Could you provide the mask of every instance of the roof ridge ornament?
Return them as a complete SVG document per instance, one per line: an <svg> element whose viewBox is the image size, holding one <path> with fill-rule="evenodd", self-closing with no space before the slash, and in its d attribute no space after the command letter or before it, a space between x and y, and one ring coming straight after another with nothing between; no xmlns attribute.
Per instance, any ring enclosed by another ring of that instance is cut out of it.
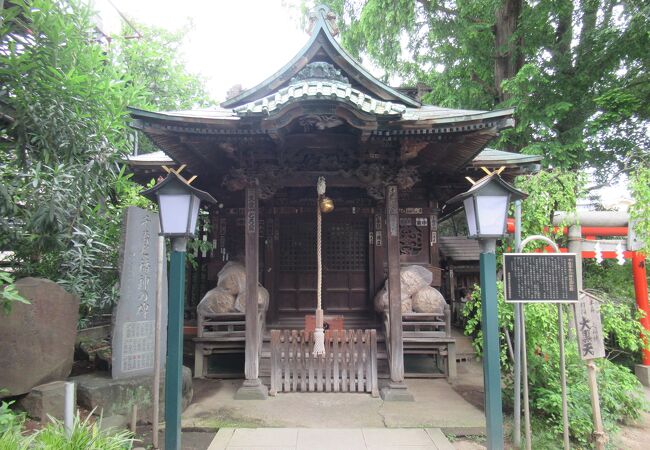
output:
<svg viewBox="0 0 650 450"><path fill-rule="evenodd" d="M350 84L348 78L342 75L341 71L331 64L326 62L321 62L317 61L308 64L290 80L290 84L295 84L307 80L334 80L348 85Z"/></svg>
<svg viewBox="0 0 650 450"><path fill-rule="evenodd" d="M337 16L330 9L327 5L321 4L316 6L309 11L309 22L305 31L310 35L311 35L316 27L317 22L322 21L328 28L333 38L339 34L339 29L336 23Z"/></svg>

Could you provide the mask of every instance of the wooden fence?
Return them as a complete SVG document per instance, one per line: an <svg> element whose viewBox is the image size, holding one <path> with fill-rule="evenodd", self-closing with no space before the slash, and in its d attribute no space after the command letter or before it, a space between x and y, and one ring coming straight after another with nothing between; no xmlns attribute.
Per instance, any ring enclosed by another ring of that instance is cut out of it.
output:
<svg viewBox="0 0 650 450"><path fill-rule="evenodd" d="M326 354L319 357L313 356L313 333L302 330L271 330L271 385L270 394L274 395L279 392L367 392L378 397L377 364L377 345L376 330L334 330L326 332L325 341Z"/></svg>

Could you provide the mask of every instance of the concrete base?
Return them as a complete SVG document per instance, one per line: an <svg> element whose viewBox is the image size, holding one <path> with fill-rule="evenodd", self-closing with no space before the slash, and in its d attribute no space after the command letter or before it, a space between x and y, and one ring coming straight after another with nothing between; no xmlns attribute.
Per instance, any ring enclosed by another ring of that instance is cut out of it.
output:
<svg viewBox="0 0 650 450"><path fill-rule="evenodd" d="M407 384L401 383L391 383L387 386L381 389L380 393L381 397L384 401L401 401L412 402L415 400L413 395L411 394L406 385Z"/></svg>
<svg viewBox="0 0 650 450"><path fill-rule="evenodd" d="M650 387L650 366L646 365L637 364L636 366L635 364L635 374L639 380L644 386L649 387Z"/></svg>
<svg viewBox="0 0 650 450"><path fill-rule="evenodd" d="M109 418L113 416L119 416L130 417L133 405L138 404L138 422L150 422L152 417L152 394L153 376L140 376L124 379L113 379L106 373L92 373L71 378L77 385L77 404L89 410L94 410L94 414ZM183 367L182 408L186 409L192 401L193 393L191 370L187 367ZM160 398L160 418L164 417L164 372L161 377Z"/></svg>
<svg viewBox="0 0 650 450"><path fill-rule="evenodd" d="M481 410L471 404L443 379L408 379L408 388L417 401L384 401L365 393L299 392L280 393L275 397L262 401L245 401L235 400L235 394L242 385L242 380L193 379L195 399L182 416L182 428L207 429L215 430L225 427L271 428L276 427L309 428L440 428L444 431L458 435L473 435L485 433L485 418ZM482 383L481 364L475 364L477 374L469 380L462 364L459 373L460 383L472 386L467 398L482 397L481 387L473 383Z"/></svg>
<svg viewBox="0 0 650 450"><path fill-rule="evenodd" d="M258 378L254 380L245 380L242 385L237 391L234 397L237 400L266 400L268 397L268 387L262 383Z"/></svg>
<svg viewBox="0 0 650 450"><path fill-rule="evenodd" d="M65 381L55 381L47 384L34 387L28 395L19 401L19 406L24 409L31 418L41 421L46 421L49 416L57 419L62 420L64 416L65 400Z"/></svg>

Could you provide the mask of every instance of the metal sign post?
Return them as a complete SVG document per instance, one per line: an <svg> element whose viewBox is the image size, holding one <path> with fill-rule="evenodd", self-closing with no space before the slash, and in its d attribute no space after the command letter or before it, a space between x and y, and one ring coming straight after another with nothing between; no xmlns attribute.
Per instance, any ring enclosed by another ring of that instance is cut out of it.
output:
<svg viewBox="0 0 650 450"><path fill-rule="evenodd" d="M570 446L566 378L566 367L564 347L564 329L562 303L574 303L578 301L578 287L576 273L576 254L559 254L559 249L555 242L544 236L536 236L527 237L521 244L519 250L523 249L529 242L541 240L551 245L555 249L556 254L504 254L504 279L505 301L512 303L558 303L558 334L560 350L560 378L562 390L563 432L564 449L569 450ZM530 422L527 379L527 364L525 338L525 326L522 309L520 323L515 323L521 330L523 347L522 356L523 371L525 379L524 394L524 405L526 425L526 448L531 449Z"/></svg>
<svg viewBox="0 0 650 450"><path fill-rule="evenodd" d="M513 436L513 441L515 448L521 448L521 357L522 353L521 338L521 325L522 304L514 304L514 362L514 410L513 425L514 429ZM521 200L515 201L515 248L517 252L521 252L521 226L522 208Z"/></svg>

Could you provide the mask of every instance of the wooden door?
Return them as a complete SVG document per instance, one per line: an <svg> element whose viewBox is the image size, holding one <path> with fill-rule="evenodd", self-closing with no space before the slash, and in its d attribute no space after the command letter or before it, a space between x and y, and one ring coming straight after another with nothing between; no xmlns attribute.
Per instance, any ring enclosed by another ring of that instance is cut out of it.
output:
<svg viewBox="0 0 650 450"><path fill-rule="evenodd" d="M351 312L368 312L371 308L371 302L368 290L368 276L370 268L369 243L370 222L368 216L338 213L323 215L323 307L327 314L339 314ZM276 275L276 290L275 301L278 318L302 315L313 312L316 307L316 230L315 217L304 215L288 215L279 217L278 268Z"/></svg>

